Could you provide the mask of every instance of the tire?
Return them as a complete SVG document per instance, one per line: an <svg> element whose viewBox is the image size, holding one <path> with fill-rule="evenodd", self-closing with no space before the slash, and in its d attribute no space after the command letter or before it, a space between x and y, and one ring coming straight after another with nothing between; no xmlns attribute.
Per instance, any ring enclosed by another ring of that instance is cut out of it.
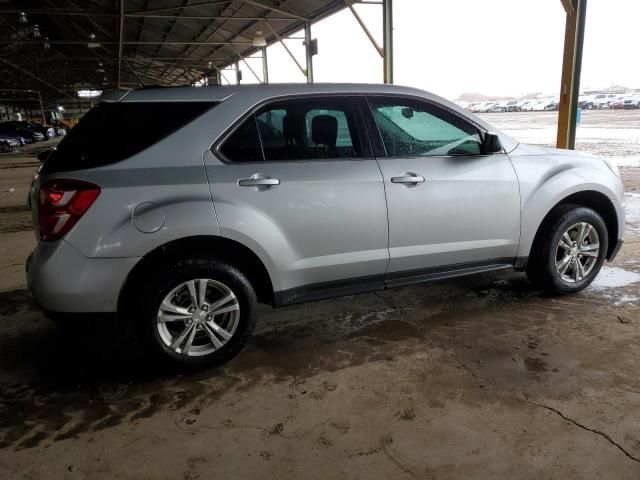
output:
<svg viewBox="0 0 640 480"><path fill-rule="evenodd" d="M137 314L135 325L139 337L150 353L174 367L201 368L223 364L237 355L252 335L256 325L257 315L257 297L251 284L240 270L220 259L194 257L174 261L167 266L146 275L147 281L142 285L130 287L134 290L128 293L130 299L135 297L135 288L141 289L140 299L131 306ZM201 296L203 281L205 294L203 302ZM188 285L192 281L193 291Z"/></svg>
<svg viewBox="0 0 640 480"><path fill-rule="evenodd" d="M536 235L526 269L527 276L536 287L550 294L559 295L574 293L586 288L594 279L600 270L605 259L608 248L608 233L606 225L601 216L592 209L576 205L563 205L556 208L545 220ZM580 233L587 232L582 243L578 245ZM586 225L583 231L581 225ZM569 241L564 235L569 235ZM597 242L597 252L595 246Z"/></svg>

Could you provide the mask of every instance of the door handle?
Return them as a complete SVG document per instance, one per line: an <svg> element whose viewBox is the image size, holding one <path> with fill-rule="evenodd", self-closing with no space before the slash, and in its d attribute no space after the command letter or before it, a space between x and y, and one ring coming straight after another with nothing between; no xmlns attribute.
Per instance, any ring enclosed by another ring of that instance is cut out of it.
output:
<svg viewBox="0 0 640 480"><path fill-rule="evenodd" d="M414 186L419 185L425 182L425 178L422 176L412 172L406 172L401 175L402 176L392 177L390 182L394 183L405 184L408 186Z"/></svg>
<svg viewBox="0 0 640 480"><path fill-rule="evenodd" d="M260 190L262 190L274 187L280 184L280 179L271 177L264 174L256 173L250 177L238 180L238 185L242 187L256 187Z"/></svg>

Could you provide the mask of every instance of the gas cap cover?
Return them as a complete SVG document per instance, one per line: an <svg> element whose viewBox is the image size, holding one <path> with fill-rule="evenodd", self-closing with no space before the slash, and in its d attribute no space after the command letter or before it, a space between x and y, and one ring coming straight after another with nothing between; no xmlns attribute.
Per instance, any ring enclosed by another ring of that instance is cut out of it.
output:
<svg viewBox="0 0 640 480"><path fill-rule="evenodd" d="M132 213L132 222L136 229L144 233L153 233L158 231L164 226L166 219L164 210L157 204L153 202L143 202L135 207Z"/></svg>

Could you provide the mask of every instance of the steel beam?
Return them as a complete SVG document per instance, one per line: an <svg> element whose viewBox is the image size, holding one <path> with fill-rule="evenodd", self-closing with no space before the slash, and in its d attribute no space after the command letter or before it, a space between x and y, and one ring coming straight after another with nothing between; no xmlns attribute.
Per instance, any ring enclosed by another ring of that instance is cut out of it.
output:
<svg viewBox="0 0 640 480"><path fill-rule="evenodd" d="M120 88L121 80L121 70L123 53L124 19L124 0L120 0L119 28L118 53L117 76L117 88Z"/></svg>
<svg viewBox="0 0 640 480"><path fill-rule="evenodd" d="M135 70L133 68L127 61L126 59L123 61L126 66L130 71L130 72L134 74L138 80L140 86L144 87L145 84L143 79L139 73Z"/></svg>
<svg viewBox="0 0 640 480"><path fill-rule="evenodd" d="M278 41L284 48L303 74L303 75L307 76L307 71L300 63L280 36L273 28L269 22L265 20L265 23L271 31Z"/></svg>
<svg viewBox="0 0 640 480"><path fill-rule="evenodd" d="M231 0L225 0L221 1L219 0L217 1L206 1L198 3L193 3L189 4L163 8L148 10L144 10L129 12L127 13L133 14L158 13L170 11L181 10L194 7L211 6L229 4L231 3Z"/></svg>
<svg viewBox="0 0 640 480"><path fill-rule="evenodd" d="M47 123L45 117L42 99L40 91L37 91L39 104L41 113L42 120L43 124L46 124Z"/></svg>
<svg viewBox="0 0 640 480"><path fill-rule="evenodd" d="M393 10L393 5L392 0L383 0L382 6L383 10L383 47L384 55L383 60L384 76L383 74L384 83L393 83L393 16L392 18Z"/></svg>
<svg viewBox="0 0 640 480"><path fill-rule="evenodd" d="M370 30L368 28L363 20L354 8L351 1L346 1L347 5L349 9L360 26L365 33L372 44L382 58L384 58L384 51L382 47L378 44Z"/></svg>
<svg viewBox="0 0 640 480"><path fill-rule="evenodd" d="M268 70L267 48L265 47L261 47L262 57L263 79L263 83L267 84L269 83Z"/></svg>
<svg viewBox="0 0 640 480"><path fill-rule="evenodd" d="M28 76L40 82L50 88L67 97L74 98L72 95L61 90L44 80L34 74L15 64L7 60L0 57L0 61L19 71Z"/></svg>
<svg viewBox="0 0 640 480"><path fill-rule="evenodd" d="M265 9L279 14L284 15L297 20L309 21L309 19L278 8L276 8L258 1L252 0L243 0L243 3L255 6L256 7Z"/></svg>
<svg viewBox="0 0 640 480"><path fill-rule="evenodd" d="M205 42L173 41L123 41L121 45L215 45L219 46L226 45L240 45L247 46L252 45L252 42L246 41ZM48 40L47 42L51 45L87 45L91 41L64 41ZM7 40L2 42L6 44L33 45L42 45L45 41L36 41L28 40L24 41L18 40ZM117 45L121 42L115 41L97 41L93 42L102 45Z"/></svg>
<svg viewBox="0 0 640 480"><path fill-rule="evenodd" d="M232 44L232 49L233 49L240 59L246 66L259 83L262 83L262 80L260 78L251 66L241 54L238 49L234 46ZM239 68L239 65L237 61L236 64Z"/></svg>
<svg viewBox="0 0 640 480"><path fill-rule="evenodd" d="M304 30L305 34L305 47L306 67L306 71L307 83L313 83L313 53L311 49L312 47L311 26L311 22L305 22L305 26Z"/></svg>
<svg viewBox="0 0 640 480"><path fill-rule="evenodd" d="M567 10L562 74L558 120L557 140L556 144L558 148L574 149L577 119L578 99L579 95L586 14L587 0L572 0L573 12Z"/></svg>
<svg viewBox="0 0 640 480"><path fill-rule="evenodd" d="M166 19L185 20L197 20L234 21L262 21L265 17L251 16L220 16L198 15L170 15L148 14L125 14L125 17L130 18ZM277 17L267 17L271 20L278 21L294 21L295 19L291 18Z"/></svg>
<svg viewBox="0 0 640 480"><path fill-rule="evenodd" d="M207 15L187 15L165 14L138 12L121 14L126 18L136 18L190 20L224 20L247 21L261 21L265 18L261 16L241 16ZM10 10L0 9L0 14L13 14L18 15L22 13L29 15L61 16L102 17L113 18L118 18L122 15L119 13L97 12L83 11L29 10ZM271 20L276 21L291 21L298 19L290 16L286 17L282 16L280 17L267 17ZM194 5L188 5L181 8L186 8Z"/></svg>

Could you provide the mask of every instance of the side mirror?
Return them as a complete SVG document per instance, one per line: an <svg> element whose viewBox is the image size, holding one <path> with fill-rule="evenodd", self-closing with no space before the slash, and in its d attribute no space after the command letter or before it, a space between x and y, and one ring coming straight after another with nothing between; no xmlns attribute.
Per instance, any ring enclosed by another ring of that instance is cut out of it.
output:
<svg viewBox="0 0 640 480"><path fill-rule="evenodd" d="M503 148L501 144L499 136L496 133L488 132L485 134L483 146L485 154L491 154L503 152Z"/></svg>
<svg viewBox="0 0 640 480"><path fill-rule="evenodd" d="M45 150L44 150L37 155L38 160L43 163L57 150L55 147L53 147Z"/></svg>

